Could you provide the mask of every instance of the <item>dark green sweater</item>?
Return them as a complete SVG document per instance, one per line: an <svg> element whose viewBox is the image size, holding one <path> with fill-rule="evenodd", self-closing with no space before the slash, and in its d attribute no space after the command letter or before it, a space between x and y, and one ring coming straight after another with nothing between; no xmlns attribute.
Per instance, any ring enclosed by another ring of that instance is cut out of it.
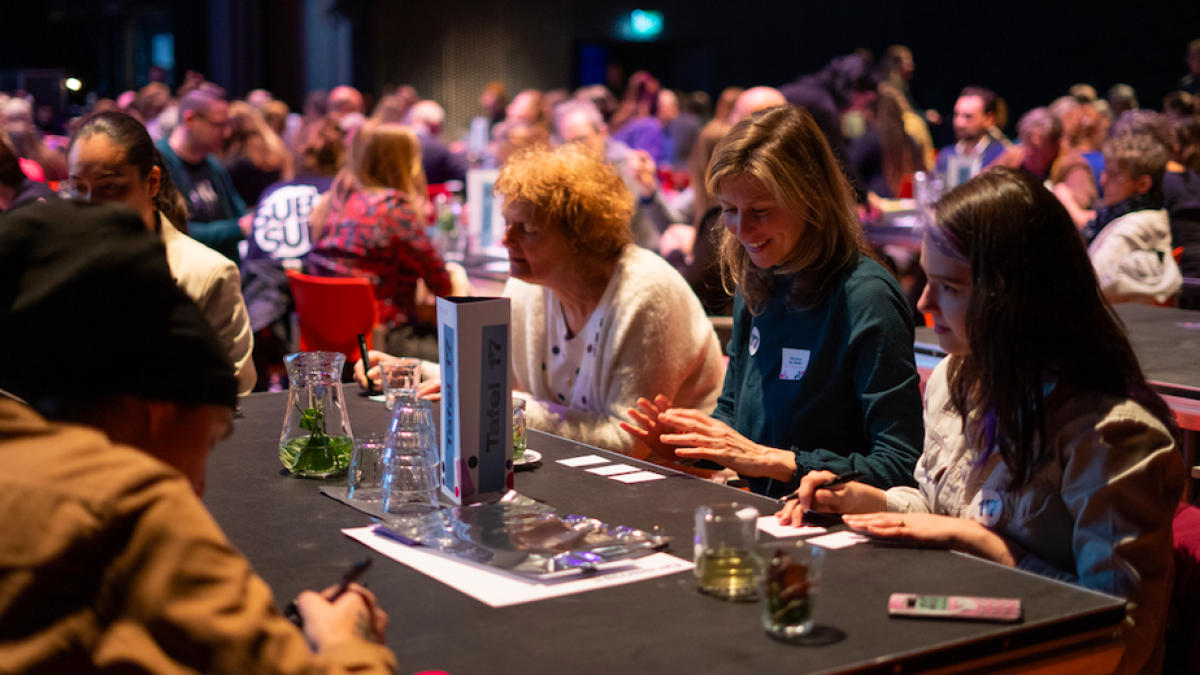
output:
<svg viewBox="0 0 1200 675"><path fill-rule="evenodd" d="M858 264L840 274L824 300L808 310L790 311L784 303L791 280L780 276L766 310L757 318L750 313L740 292L735 298L733 334L726 350L730 357L725 384L714 415L750 439L766 446L793 450L799 470L789 484L765 478L750 478L751 490L777 497L795 488L800 478L814 468L840 473L857 470L868 474L864 482L883 488L898 485L914 485L913 470L921 451L923 436L922 407L913 350L914 331L908 303L890 272L865 256ZM781 379L785 375L795 378L807 358L806 368L798 379Z"/></svg>

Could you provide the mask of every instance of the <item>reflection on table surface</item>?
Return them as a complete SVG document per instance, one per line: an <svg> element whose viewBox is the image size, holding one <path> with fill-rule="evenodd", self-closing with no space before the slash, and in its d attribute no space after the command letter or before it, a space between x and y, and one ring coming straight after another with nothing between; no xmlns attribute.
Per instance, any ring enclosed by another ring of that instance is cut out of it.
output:
<svg viewBox="0 0 1200 675"><path fill-rule="evenodd" d="M829 552L822 598L815 613L821 639L797 646L774 641L763 634L757 605L722 602L697 593L692 574L682 573L627 585L498 609L490 608L397 562L380 558L364 579L390 616L389 645L397 652L403 673L436 668L460 675L475 673L609 673L636 663L639 671L671 673L818 672L909 672L956 664L949 672L971 672L989 660L1024 656L1045 663L1061 664L1078 673L1105 672L1121 654L1113 635L1125 612L1121 600L947 551L877 548L862 544ZM219 446L210 459L206 501L214 516L284 603L301 590L334 584L348 565L363 556L364 549L339 531L369 524L371 518L319 494L321 483L282 476L276 448L287 402L284 394L258 394L242 399L244 414L232 438ZM690 560L693 514L697 506L738 500L769 514L779 506L775 501L531 430L528 446L545 456L539 469L516 474L517 491L556 507L644 530L660 526L673 540L670 553ZM892 619L886 615L887 598L893 592L1020 597L1025 605L1025 621L1015 625ZM666 475L667 479L626 485L555 461L594 453ZM347 409L357 434L385 430L389 415L383 405L349 393Z"/></svg>

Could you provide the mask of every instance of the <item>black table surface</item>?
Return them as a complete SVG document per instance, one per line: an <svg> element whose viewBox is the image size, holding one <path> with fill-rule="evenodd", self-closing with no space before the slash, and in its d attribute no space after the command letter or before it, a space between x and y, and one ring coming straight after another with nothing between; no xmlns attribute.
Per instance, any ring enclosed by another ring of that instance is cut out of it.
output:
<svg viewBox="0 0 1200 675"><path fill-rule="evenodd" d="M402 673L438 668L459 675L507 673L611 673L635 663L638 672L727 673L910 672L1087 633L1112 631L1124 615L1122 600L944 550L887 549L862 544L829 552L815 616L818 628L808 645L777 643L763 634L757 604L723 602L699 593L690 572L504 608L493 608L379 554L364 579L389 615L388 644L398 655ZM258 394L243 398L235 433L210 456L205 502L221 526L274 590L280 605L303 589L319 589L336 582L348 566L369 551L339 530L371 524L370 517L320 494L319 486L338 482L293 479L283 474L277 451L287 394ZM764 515L776 511L777 502L648 464L647 468L670 476L664 480L628 485L555 463L559 459L593 453L633 464L635 460L531 430L528 445L545 456L538 468L516 474L517 491L565 510L647 530L658 524L673 538L669 553L688 559L692 557L693 512L699 505L735 501L756 506ZM1023 601L1024 621L1014 625L888 618L885 607L891 592L1016 597ZM389 414L383 405L358 396L347 386L351 422L356 434L385 430Z"/></svg>
<svg viewBox="0 0 1200 675"><path fill-rule="evenodd" d="M1115 306L1116 312L1126 326L1132 345L1147 378L1156 384L1162 393L1200 399L1200 311L1146 305L1135 303L1123 303ZM916 331L916 342L936 347L939 341L931 328L919 327ZM1178 324L1192 324L1198 328L1186 328Z"/></svg>

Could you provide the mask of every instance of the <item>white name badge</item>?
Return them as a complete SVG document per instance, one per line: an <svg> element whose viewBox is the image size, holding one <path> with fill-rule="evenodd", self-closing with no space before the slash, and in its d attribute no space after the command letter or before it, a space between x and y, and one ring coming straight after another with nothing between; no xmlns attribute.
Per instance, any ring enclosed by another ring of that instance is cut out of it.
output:
<svg viewBox="0 0 1200 675"><path fill-rule="evenodd" d="M807 368L811 354L810 350L786 348L782 348L782 364L779 379L784 380L798 380L802 378Z"/></svg>

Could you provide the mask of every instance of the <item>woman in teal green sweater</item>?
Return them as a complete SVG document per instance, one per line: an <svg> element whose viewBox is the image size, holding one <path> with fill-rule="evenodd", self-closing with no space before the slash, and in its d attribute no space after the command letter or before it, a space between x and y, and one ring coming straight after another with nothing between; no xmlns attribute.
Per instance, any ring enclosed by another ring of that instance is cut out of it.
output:
<svg viewBox="0 0 1200 675"><path fill-rule="evenodd" d="M791 106L779 106L744 119L718 144L708 170L707 187L722 206L721 258L724 273L736 286L733 333L727 349L730 361L722 394L712 416L701 411L675 408L667 398L643 399L629 413L637 424L624 427L661 456L671 459L711 460L748 478L753 491L778 497L795 489L800 477L816 467L839 473L861 471L865 482L882 488L913 484L913 471L922 443L922 412L913 349L913 324L907 302L893 276L873 259L862 235L851 188L810 114Z"/></svg>

